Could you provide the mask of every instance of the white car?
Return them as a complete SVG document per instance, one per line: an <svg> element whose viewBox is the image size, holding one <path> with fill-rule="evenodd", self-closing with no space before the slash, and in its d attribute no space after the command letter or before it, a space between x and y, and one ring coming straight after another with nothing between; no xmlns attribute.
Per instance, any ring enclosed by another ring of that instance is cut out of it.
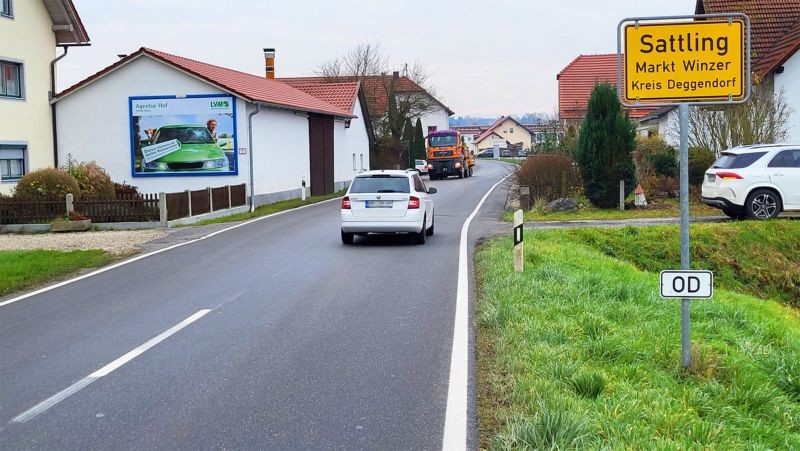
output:
<svg viewBox="0 0 800 451"><path fill-rule="evenodd" d="M418 173L414 170L402 171L398 170L366 171L356 176L341 202L341 239L344 244L352 244L356 235L365 236L369 233L403 233L412 234L417 244L424 244L427 236L434 235L434 204L430 195L436 193L436 188L427 188Z"/></svg>
<svg viewBox="0 0 800 451"><path fill-rule="evenodd" d="M800 210L800 145L782 145L754 145L738 147L722 152L720 157L706 173L702 188L702 199L704 203L720 209L727 215L733 218L769 219L777 217L781 211Z"/></svg>
<svg viewBox="0 0 800 451"><path fill-rule="evenodd" d="M418 174L422 175L424 174L428 174L428 162L425 160L421 160L417 159L416 161L415 159L415 168L418 173Z"/></svg>

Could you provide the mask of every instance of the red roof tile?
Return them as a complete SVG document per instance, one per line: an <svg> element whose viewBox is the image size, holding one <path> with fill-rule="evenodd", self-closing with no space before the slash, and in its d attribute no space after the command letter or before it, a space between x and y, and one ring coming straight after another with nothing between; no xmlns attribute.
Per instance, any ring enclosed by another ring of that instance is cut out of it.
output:
<svg viewBox="0 0 800 451"><path fill-rule="evenodd" d="M285 83L308 94L325 101L337 107L342 110L351 111L352 113L357 98L360 85L359 81L315 84L308 84L300 83L289 79L279 80Z"/></svg>
<svg viewBox="0 0 800 451"><path fill-rule="evenodd" d="M262 103L277 107L301 111L331 115L341 117L354 117L351 110L346 110L278 81L194 60L147 48L142 49L124 58L119 61L60 93L58 99L63 98L78 89L98 79L137 58L145 56L150 57L204 80L249 101Z"/></svg>
<svg viewBox="0 0 800 451"><path fill-rule="evenodd" d="M386 109L388 104L389 92L392 83L393 75L378 75L376 76L352 77L347 76L343 77L302 77L280 78L277 80L293 85L299 85L320 84L334 82L345 82L360 81L366 98L368 110L372 117L383 117L386 113ZM431 95L412 80L405 76L400 76L396 79L394 88L396 93L424 93ZM449 108L434 98L435 101L440 104L452 115L453 113Z"/></svg>
<svg viewBox="0 0 800 451"><path fill-rule="evenodd" d="M782 64L800 48L800 1L796 0L697 0L696 14L704 14L734 12L746 13L751 18L751 46L752 70L759 75L766 76Z"/></svg>
<svg viewBox="0 0 800 451"><path fill-rule="evenodd" d="M608 83L613 86L617 86L617 54L603 54L601 55L581 55L566 66L557 76L558 84L559 114L561 119L582 119L585 115L588 106L588 102L595 85L601 83ZM632 119L637 119L651 112L655 108L649 107L643 108L627 108L629 115Z"/></svg>

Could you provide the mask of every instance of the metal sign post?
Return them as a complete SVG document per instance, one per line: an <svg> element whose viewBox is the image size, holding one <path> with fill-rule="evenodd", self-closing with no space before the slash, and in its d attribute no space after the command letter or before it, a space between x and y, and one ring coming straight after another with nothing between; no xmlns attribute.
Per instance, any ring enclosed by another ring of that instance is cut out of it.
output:
<svg viewBox="0 0 800 451"><path fill-rule="evenodd" d="M677 104L680 123L680 211L681 271L690 271L690 234L688 161L689 106L745 103L749 99L751 88L750 55L750 20L746 15L737 13L688 16L630 18L620 21L617 31L618 93L623 104L629 107L658 106L673 106ZM688 289L681 291L681 364L685 368L691 364L691 339L690 316L691 298L695 298ZM666 274L675 271L666 271L661 274L662 294ZM710 279L713 286L713 274Z"/></svg>
<svg viewBox="0 0 800 451"><path fill-rule="evenodd" d="M514 248L513 252L514 256L514 268L515 272L523 272L524 257L523 240L524 240L523 229L523 210L517 210L514 214L514 226L513 230L514 236Z"/></svg>
<svg viewBox="0 0 800 451"><path fill-rule="evenodd" d="M680 137L680 151L679 155L680 179L680 230L681 252L681 270L690 270L690 233L688 166L688 126L689 104L680 102L679 107ZM690 316L691 301L683 297L681 309L681 365L685 368L691 364L691 339Z"/></svg>

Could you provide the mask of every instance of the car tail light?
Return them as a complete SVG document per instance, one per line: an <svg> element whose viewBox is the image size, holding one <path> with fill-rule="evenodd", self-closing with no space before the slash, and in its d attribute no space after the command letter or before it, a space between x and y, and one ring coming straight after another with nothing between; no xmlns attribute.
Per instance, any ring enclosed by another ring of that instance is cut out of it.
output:
<svg viewBox="0 0 800 451"><path fill-rule="evenodd" d="M349 197L344 197L341 202L341 209L351 209L351 205Z"/></svg>
<svg viewBox="0 0 800 451"><path fill-rule="evenodd" d="M408 205L408 209L419 209L420 207L420 199L416 197L412 196L409 199Z"/></svg>
<svg viewBox="0 0 800 451"><path fill-rule="evenodd" d="M736 173L732 172L719 172L715 175L719 178L726 180L739 179L743 179L743 177Z"/></svg>

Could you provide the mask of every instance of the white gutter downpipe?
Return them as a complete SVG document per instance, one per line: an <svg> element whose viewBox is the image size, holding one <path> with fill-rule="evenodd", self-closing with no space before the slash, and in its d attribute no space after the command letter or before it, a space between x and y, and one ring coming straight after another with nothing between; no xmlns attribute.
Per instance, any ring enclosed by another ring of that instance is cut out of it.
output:
<svg viewBox="0 0 800 451"><path fill-rule="evenodd" d="M254 178L253 155L253 143L252 122L252 118L261 111L261 103L256 103L256 110L248 114L248 134L249 156L249 174L250 196L250 212L254 212L255 208L254 189Z"/></svg>

